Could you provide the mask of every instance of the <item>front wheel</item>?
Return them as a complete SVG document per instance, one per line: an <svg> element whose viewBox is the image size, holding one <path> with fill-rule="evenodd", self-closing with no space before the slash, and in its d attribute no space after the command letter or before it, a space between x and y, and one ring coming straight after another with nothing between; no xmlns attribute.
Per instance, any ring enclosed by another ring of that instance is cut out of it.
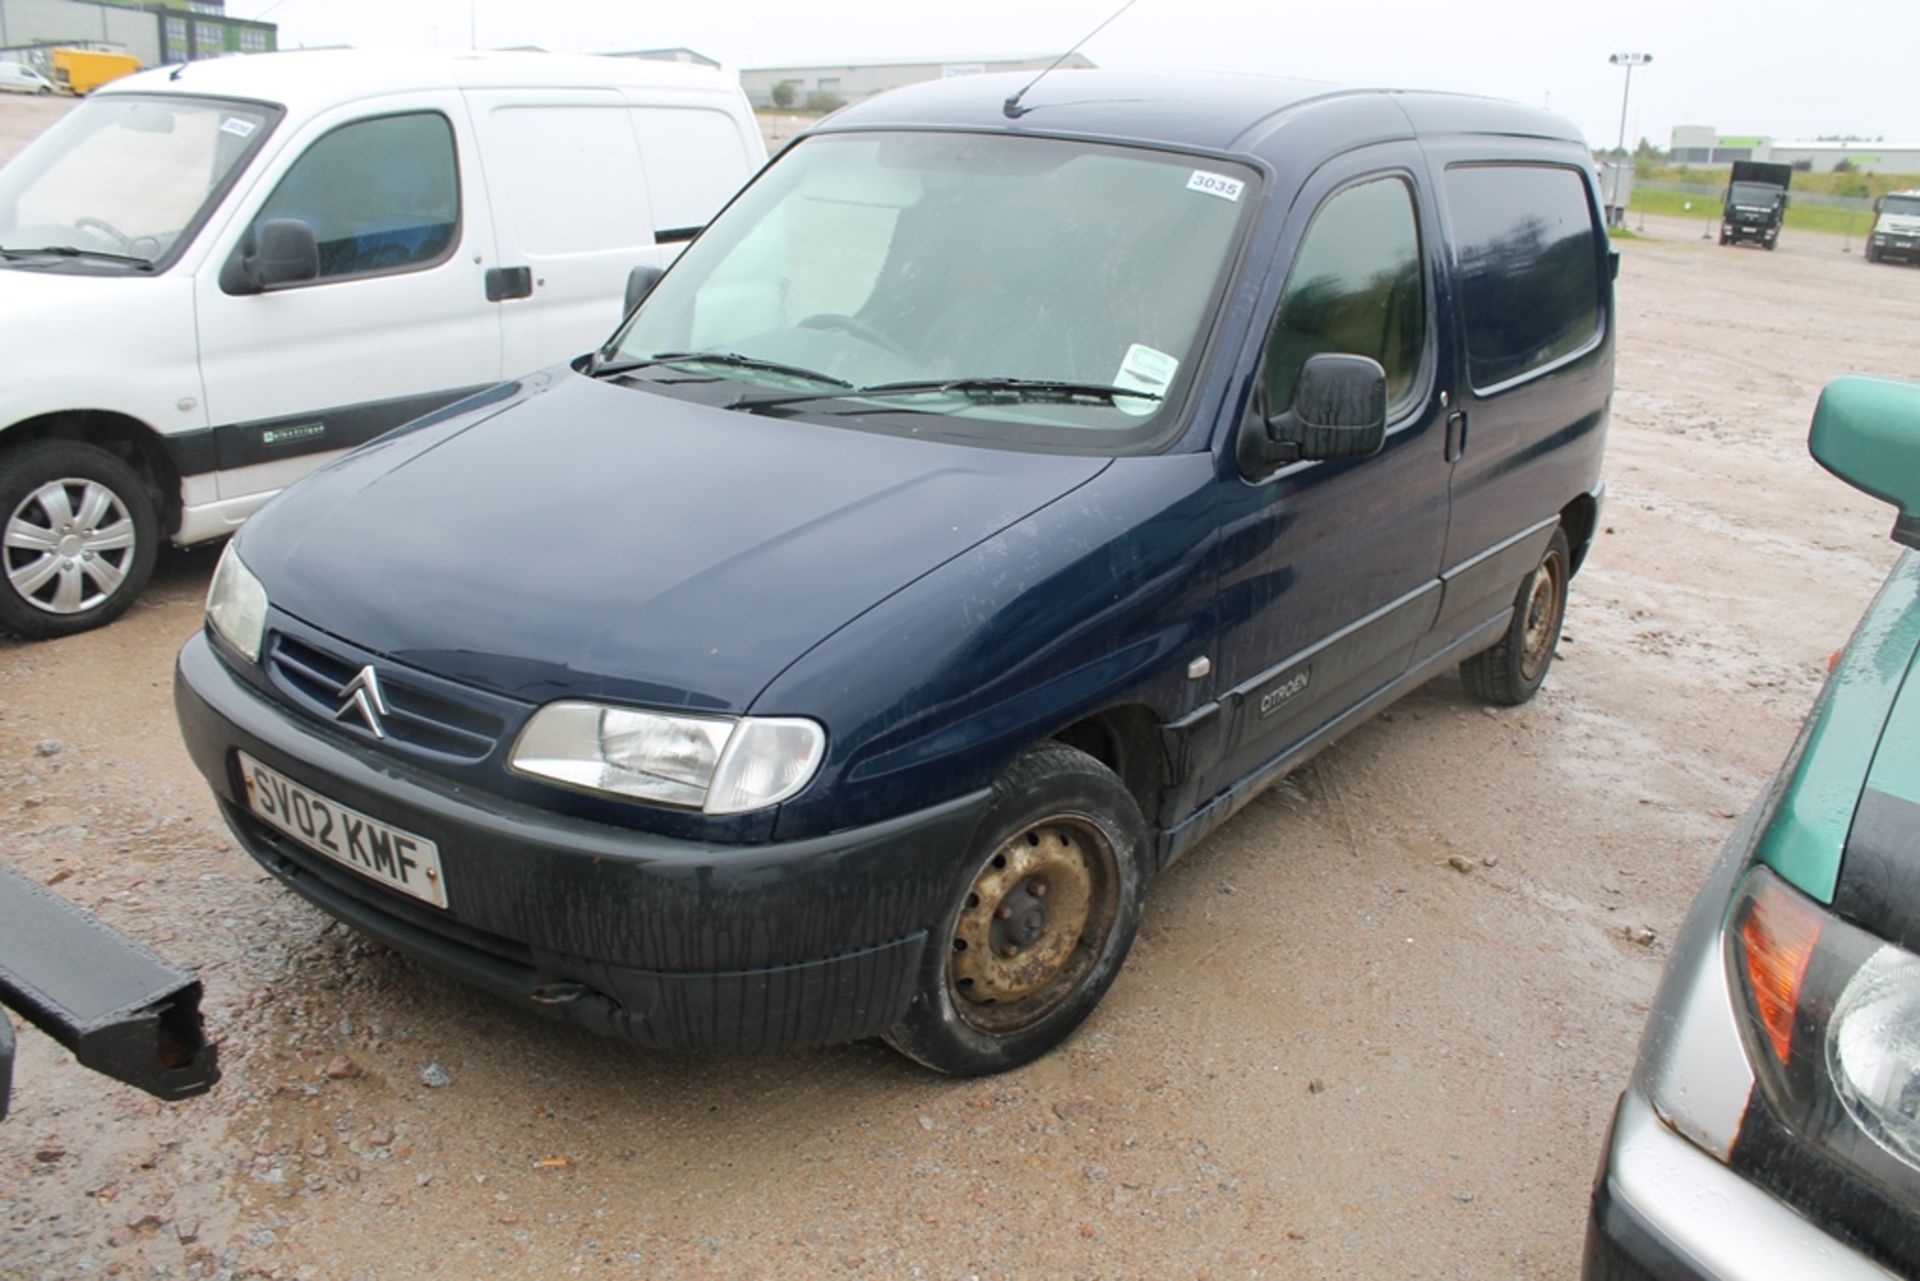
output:
<svg viewBox="0 0 1920 1281"><path fill-rule="evenodd" d="M1062 1041L1091 1013L1117 975L1136 933L1142 909L1148 845L1145 824L1135 801L1115 774L1081 750L1050 742L1023 755L997 782L950 903L924 954L918 992L904 1017L886 1036L895 1048L928 1068L958 1076L990 1075L1032 1062Z"/></svg>
<svg viewBox="0 0 1920 1281"><path fill-rule="evenodd" d="M0 453L0 571L0 627L33 640L61 636L99 627L122 614L148 582L155 562L160 531L153 501L137 473L117 456L95 446L73 441L41 441Z"/></svg>
<svg viewBox="0 0 1920 1281"><path fill-rule="evenodd" d="M1472 697L1492 705L1515 706L1530 700L1543 682L1552 663L1564 619L1571 568L1570 549L1563 529L1556 528L1543 559L1518 588L1512 619L1501 640L1491 648L1462 662L1460 670L1463 684Z"/></svg>

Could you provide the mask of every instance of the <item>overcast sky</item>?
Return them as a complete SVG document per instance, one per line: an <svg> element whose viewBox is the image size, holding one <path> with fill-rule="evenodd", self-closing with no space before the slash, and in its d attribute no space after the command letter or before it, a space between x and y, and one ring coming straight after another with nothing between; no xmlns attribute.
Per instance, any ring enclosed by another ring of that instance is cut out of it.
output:
<svg viewBox="0 0 1920 1281"><path fill-rule="evenodd" d="M1917 0L1861 0L1828 6L1760 0L1608 0L1608 4L1486 0L1349 0L1320 4L1234 0L1139 0L1085 49L1100 65L1247 71L1369 85L1468 91L1547 105L1573 120L1595 146L1612 144L1618 131L1623 74L1606 61L1615 50L1651 53L1655 62L1634 72L1627 122L1628 142L1645 135L1664 147L1674 124L1707 124L1729 134L1762 134L1784 139L1847 133L1920 144L1920 90L1912 71L1920 14ZM974 0L964 5L911 0L816 0L811 4L754 0L301 0L229 0L229 13L279 22L282 46L346 43L361 46L468 47L470 13L481 47L530 44L573 53L685 44L734 67L884 58L968 59L1062 51L1116 8L1122 0Z"/></svg>

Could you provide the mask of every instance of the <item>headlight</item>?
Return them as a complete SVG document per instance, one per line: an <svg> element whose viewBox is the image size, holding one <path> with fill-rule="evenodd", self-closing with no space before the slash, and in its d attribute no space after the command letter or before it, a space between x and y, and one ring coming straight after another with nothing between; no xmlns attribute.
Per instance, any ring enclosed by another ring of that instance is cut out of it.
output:
<svg viewBox="0 0 1920 1281"><path fill-rule="evenodd" d="M739 813L772 806L796 794L811 781L824 755L825 733L816 722L795 718L723 718L661 713L582 702L559 702L540 709L522 732L511 754L511 766L520 772L585 789L721 814Z"/></svg>
<svg viewBox="0 0 1920 1281"><path fill-rule="evenodd" d="M1749 874L1728 925L1729 960L1745 1002L1744 1039L1759 1085L1777 1118L1806 1141L1883 1185L1914 1187L1920 1170L1920 958L1851 924L1808 899L1763 866Z"/></svg>
<svg viewBox="0 0 1920 1281"><path fill-rule="evenodd" d="M1920 1170L1920 959L1890 945L1882 947L1849 981L1832 1016L1827 1037L1828 1069L1843 1105L1859 1127L1896 1158Z"/></svg>
<svg viewBox="0 0 1920 1281"><path fill-rule="evenodd" d="M223 552L210 585L206 608L207 621L225 641L251 661L258 661L264 633L268 603L263 586L242 562L230 542Z"/></svg>

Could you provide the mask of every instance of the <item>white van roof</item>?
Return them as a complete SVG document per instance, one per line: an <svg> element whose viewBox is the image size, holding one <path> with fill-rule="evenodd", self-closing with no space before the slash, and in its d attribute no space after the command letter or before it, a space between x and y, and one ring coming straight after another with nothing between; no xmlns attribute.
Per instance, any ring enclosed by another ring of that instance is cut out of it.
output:
<svg viewBox="0 0 1920 1281"><path fill-rule="evenodd" d="M303 115L371 97L401 92L453 88L627 88L739 92L736 81L714 69L696 65L620 57L519 52L332 49L234 55L151 70L112 81L97 93L176 93L241 98L280 104L295 114Z"/></svg>

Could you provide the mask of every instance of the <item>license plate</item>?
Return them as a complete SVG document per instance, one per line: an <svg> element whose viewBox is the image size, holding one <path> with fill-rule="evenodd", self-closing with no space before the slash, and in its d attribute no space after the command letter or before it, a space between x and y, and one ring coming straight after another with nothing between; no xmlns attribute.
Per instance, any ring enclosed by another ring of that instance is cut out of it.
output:
<svg viewBox="0 0 1920 1281"><path fill-rule="evenodd" d="M448 905L437 845L433 841L382 822L302 786L241 752L237 753L250 811L257 817L308 848L375 881L443 909Z"/></svg>

